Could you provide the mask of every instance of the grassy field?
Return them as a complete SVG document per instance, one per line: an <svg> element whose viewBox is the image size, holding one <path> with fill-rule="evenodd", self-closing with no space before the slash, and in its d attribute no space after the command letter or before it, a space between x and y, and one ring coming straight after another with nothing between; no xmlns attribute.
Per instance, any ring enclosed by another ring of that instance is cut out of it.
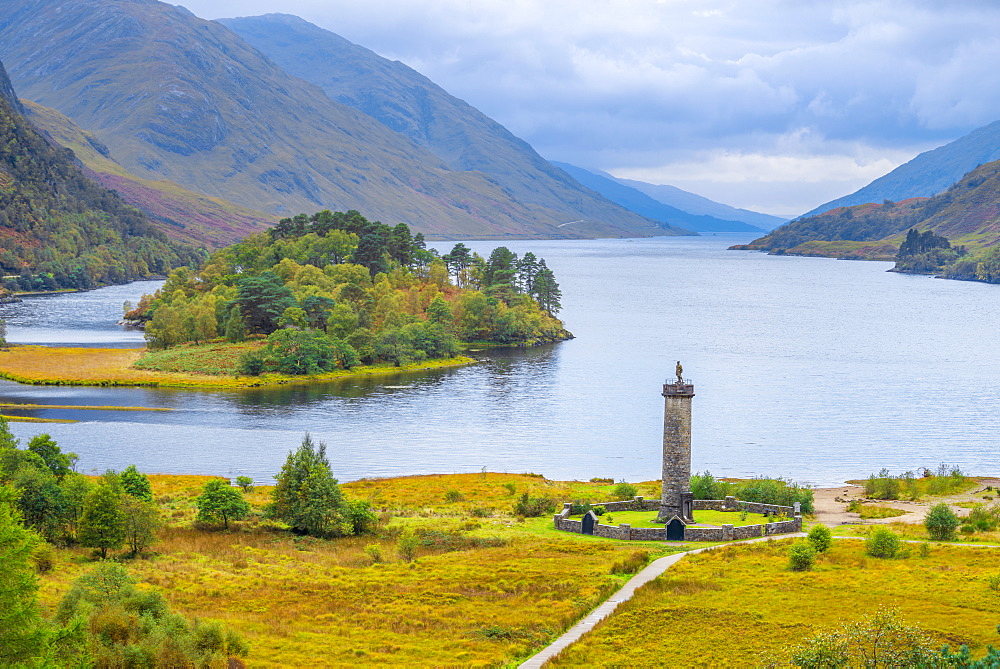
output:
<svg viewBox="0 0 1000 669"><path fill-rule="evenodd" d="M516 497L526 491L533 497L606 499L611 486L576 482L554 482L535 475L485 473L356 481L343 486L346 497L371 499L382 512L379 534L326 541L295 536L255 518L228 532L194 525L194 499L210 477L151 475L155 499L168 522L150 556L125 562L146 586L161 589L174 609L187 615L224 621L244 634L252 646L249 666L444 665L497 666L530 656L621 586L627 576L611 575L612 569L643 549L655 557L677 549L654 542L618 542L554 531L551 516L520 521L510 514ZM89 548L57 549L54 569L41 578L41 597L50 612L73 580L93 566ZM399 557L399 537L414 533L421 541L413 563ZM268 501L269 487L257 487L247 498L258 511Z"/></svg>
<svg viewBox="0 0 1000 669"><path fill-rule="evenodd" d="M182 346L160 352L149 352L145 349L85 348L68 347L16 346L0 350L0 377L21 383L39 385L130 386L236 388L313 382L355 377L393 375L402 372L473 364L475 360L463 356L442 360L430 360L403 366L359 366L349 370L341 370L310 376L295 376L276 374L265 374L257 377L239 376L223 373L232 369L235 359L249 347L261 345L257 342L248 344L207 344L196 346Z"/></svg>
<svg viewBox="0 0 1000 669"><path fill-rule="evenodd" d="M906 559L881 560L864 556L863 541L837 540L829 552L819 558L815 571L795 572L787 570L789 540L728 547L686 558L662 576L640 589L635 597L547 666L759 666L787 660L789 647L818 632L827 631L885 606L897 608L908 623L921 625L940 643L949 643L954 650L963 643L981 654L986 644L997 644L997 624L1000 619L1000 595L989 586L989 577L1000 573L1000 549L931 545L925 557L915 545Z"/></svg>

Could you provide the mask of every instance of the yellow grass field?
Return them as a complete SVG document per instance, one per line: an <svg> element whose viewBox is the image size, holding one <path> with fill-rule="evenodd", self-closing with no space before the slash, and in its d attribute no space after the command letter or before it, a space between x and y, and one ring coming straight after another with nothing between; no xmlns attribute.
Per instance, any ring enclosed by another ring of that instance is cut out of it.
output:
<svg viewBox="0 0 1000 669"><path fill-rule="evenodd" d="M988 586L987 578L1000 572L1000 549L932 545L926 556L914 545L905 559L882 560L864 556L863 541L840 539L818 561L814 571L794 572L787 570L789 539L744 546L733 546L689 557L637 592L633 598L547 666L761 666L788 660L788 648L815 634L875 612L881 606L897 608L907 623L920 625L940 643L947 643L955 650L964 643L981 655L986 644L998 644L996 624L1000 621L1000 594Z"/></svg>
<svg viewBox="0 0 1000 669"><path fill-rule="evenodd" d="M0 377L21 383L36 385L143 386L217 388L238 388L315 382L355 377L365 377L397 374L403 372L464 365L475 363L473 359L461 356L446 360L430 360L401 367L383 366L363 366L305 377L274 374L265 374L258 377L247 377L138 369L133 365L148 352L144 349L89 348L32 346L26 345L0 350Z"/></svg>
<svg viewBox="0 0 1000 669"><path fill-rule="evenodd" d="M551 516L520 521L510 514L516 495L550 493L558 500L563 492L603 499L608 486L573 482L554 482L532 475L489 473L366 480L343 485L347 497L372 499L382 511L383 523L377 535L329 540L297 537L255 517L228 531L194 526L194 499L211 476L151 475L155 499L168 522L150 556L125 562L146 586L161 589L175 610L189 616L220 620L240 631L251 644L249 666L500 666L533 654L622 585L626 577L610 575L612 566L641 549L658 556L674 550L655 543L617 542L553 531ZM72 580L94 566L89 548L56 549L55 568L41 578L41 598L50 613ZM398 555L399 536L410 531L422 539L414 562L408 562ZM270 487L258 487L247 498L258 511L269 499ZM472 508L492 508L485 517L472 517ZM462 500L446 501L448 490L457 492ZM382 553L382 563L373 563L372 550Z"/></svg>

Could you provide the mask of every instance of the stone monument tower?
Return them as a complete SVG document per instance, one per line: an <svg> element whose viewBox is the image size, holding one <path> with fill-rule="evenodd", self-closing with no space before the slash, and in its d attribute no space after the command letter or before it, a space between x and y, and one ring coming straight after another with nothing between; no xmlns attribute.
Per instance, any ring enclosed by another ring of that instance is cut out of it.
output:
<svg viewBox="0 0 1000 669"><path fill-rule="evenodd" d="M662 394L665 399L664 416L662 477L662 494L658 521L666 523L675 517L687 523L693 521L693 496L689 489L691 472L691 403L695 394L693 383L683 378L683 368L678 360L676 368L676 380L668 379L663 386Z"/></svg>

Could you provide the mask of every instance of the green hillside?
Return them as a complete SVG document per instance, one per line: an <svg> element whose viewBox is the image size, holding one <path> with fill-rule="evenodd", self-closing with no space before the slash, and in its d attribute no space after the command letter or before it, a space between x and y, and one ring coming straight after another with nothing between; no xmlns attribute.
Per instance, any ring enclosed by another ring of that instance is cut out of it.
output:
<svg viewBox="0 0 1000 669"><path fill-rule="evenodd" d="M119 196L87 178L77 164L71 151L52 145L11 104L12 91L6 73L0 64L0 90L11 91L0 96L0 265L6 288L16 290L54 289L62 287L85 288L104 283L117 283L167 272L172 267L201 258L193 249L170 243L163 234L153 228L144 214L124 203Z"/></svg>
<svg viewBox="0 0 1000 669"><path fill-rule="evenodd" d="M136 177L114 160L109 149L92 134L82 130L71 119L55 110L24 99L23 104L29 120L60 145L72 150L85 167L85 173L102 185L117 192L125 202L145 212L153 225L173 240L214 249L233 243L255 232L262 231L276 222L277 218L235 205L219 198L210 197L188 190L171 181L143 179Z"/></svg>
<svg viewBox="0 0 1000 669"><path fill-rule="evenodd" d="M937 273L954 278L1000 281L1000 271L991 270L1000 250L1000 160L976 168L944 192L929 198L913 198L899 202L886 201L881 204L868 204L838 208L819 215L797 219L748 244L733 248L769 251L773 253L878 260L895 260L909 229L931 234L929 239L945 238L952 250L945 254L938 252L915 263L912 258L900 258L899 270Z"/></svg>
<svg viewBox="0 0 1000 669"><path fill-rule="evenodd" d="M219 23L199 19L181 8L151 0L73 0L59 3L8 0L0 17L0 53L21 96L60 111L96 137L125 169L141 179L173 181L185 188L269 214L286 214L323 208L363 210L387 224L405 223L428 236L474 238L633 236L668 234L646 219L622 210L619 216L576 216L518 199L489 176L473 171L453 171L444 161L401 134L348 106L334 102L318 87L290 75Z"/></svg>

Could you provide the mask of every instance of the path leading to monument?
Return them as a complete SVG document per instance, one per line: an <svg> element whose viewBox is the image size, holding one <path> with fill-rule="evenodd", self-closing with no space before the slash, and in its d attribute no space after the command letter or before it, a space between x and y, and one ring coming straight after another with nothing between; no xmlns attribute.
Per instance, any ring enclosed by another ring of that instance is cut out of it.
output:
<svg viewBox="0 0 1000 669"><path fill-rule="evenodd" d="M633 577L618 591L596 608L547 647L520 665L520 669L538 669L564 649L574 643L598 623L612 614L621 603L629 600L639 588L659 576L686 556L718 548L752 543L774 539L774 535L694 549L666 556L653 561ZM780 535L780 539L804 537L804 532Z"/></svg>

